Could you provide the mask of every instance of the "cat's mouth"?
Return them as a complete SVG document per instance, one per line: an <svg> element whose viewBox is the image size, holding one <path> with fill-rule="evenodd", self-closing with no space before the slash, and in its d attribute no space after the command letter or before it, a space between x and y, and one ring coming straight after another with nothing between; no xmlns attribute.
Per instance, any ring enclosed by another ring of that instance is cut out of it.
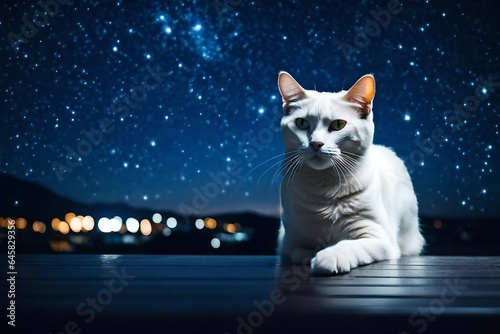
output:
<svg viewBox="0 0 500 334"><path fill-rule="evenodd" d="M310 157L306 159L305 158L305 163L312 168L318 170L322 170L331 167L331 163L328 157L316 153Z"/></svg>
<svg viewBox="0 0 500 334"><path fill-rule="evenodd" d="M326 161L317 154L313 155L315 156L312 156L309 160L314 163L320 163Z"/></svg>

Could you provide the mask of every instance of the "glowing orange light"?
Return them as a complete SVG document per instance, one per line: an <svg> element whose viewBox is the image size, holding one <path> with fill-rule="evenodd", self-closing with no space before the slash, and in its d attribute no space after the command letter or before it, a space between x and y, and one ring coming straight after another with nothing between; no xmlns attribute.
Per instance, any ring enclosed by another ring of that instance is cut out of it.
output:
<svg viewBox="0 0 500 334"><path fill-rule="evenodd" d="M211 218L206 218L205 221L205 227L211 229L215 229L217 227L217 223L215 219Z"/></svg>
<svg viewBox="0 0 500 334"><path fill-rule="evenodd" d="M70 228L69 224L65 221L60 221L58 228L59 232L63 234L68 234L70 230Z"/></svg>
<svg viewBox="0 0 500 334"><path fill-rule="evenodd" d="M54 252L69 252L73 250L73 248L71 244L68 241L64 240L58 241L54 240L50 240L49 243L49 244L51 248Z"/></svg>
<svg viewBox="0 0 500 334"><path fill-rule="evenodd" d="M71 222L71 219L75 217L76 217L75 213L69 212L67 213L66 213L65 217L65 221L67 222Z"/></svg>
<svg viewBox="0 0 500 334"><path fill-rule="evenodd" d="M433 224L435 229L440 229L442 227L442 223L441 220L437 219L435 219Z"/></svg>
<svg viewBox="0 0 500 334"><path fill-rule="evenodd" d="M42 222L40 222L40 228L39 233L43 233L42 234L46 232L46 224Z"/></svg>
<svg viewBox="0 0 500 334"><path fill-rule="evenodd" d="M51 226L54 231L58 231L59 230L59 226L60 222L61 222L59 218L53 218L51 222Z"/></svg>
<svg viewBox="0 0 500 334"><path fill-rule="evenodd" d="M72 231L76 233L80 232L82 228L82 223L79 218L75 216L70 220L69 225Z"/></svg>
<svg viewBox="0 0 500 334"><path fill-rule="evenodd" d="M26 228L27 224L27 220L26 219L21 217L22 218L17 218L16 221L16 226L18 229L22 229Z"/></svg>
<svg viewBox="0 0 500 334"><path fill-rule="evenodd" d="M142 219L140 223L140 230L143 235L147 236L151 234L152 230L151 224L149 220L147 219Z"/></svg>
<svg viewBox="0 0 500 334"><path fill-rule="evenodd" d="M11 223L12 220L13 222L13 218L9 217L6 217L5 220L5 227L8 228Z"/></svg>
<svg viewBox="0 0 500 334"><path fill-rule="evenodd" d="M32 227L35 232L44 233L45 233L46 229L46 225L43 222L39 221L35 221L32 226Z"/></svg>
<svg viewBox="0 0 500 334"><path fill-rule="evenodd" d="M236 228L234 224L230 223L226 224L224 224L224 229L229 233L234 233L236 232Z"/></svg>
<svg viewBox="0 0 500 334"><path fill-rule="evenodd" d="M85 216L82 220L82 230L85 232L90 231L94 228L95 224L93 217L89 216Z"/></svg>

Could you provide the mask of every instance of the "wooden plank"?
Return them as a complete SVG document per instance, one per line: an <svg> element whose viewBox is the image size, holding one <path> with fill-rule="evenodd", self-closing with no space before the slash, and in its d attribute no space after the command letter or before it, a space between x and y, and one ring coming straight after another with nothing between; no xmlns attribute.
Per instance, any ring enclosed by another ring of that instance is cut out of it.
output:
<svg viewBox="0 0 500 334"><path fill-rule="evenodd" d="M413 277L358 277L350 276L348 277L343 277L340 279L333 279L329 277L312 277L308 279L310 283L316 286L404 286L408 287L419 286L429 286L442 285L444 281L444 278L426 277L421 277L417 278ZM467 284L470 286L500 286L500 278L485 278L480 277L476 278L457 278L457 284Z"/></svg>
<svg viewBox="0 0 500 334"><path fill-rule="evenodd" d="M16 301L21 324L37 323L37 331L60 331L69 320L74 319L88 332L107 330L114 333L119 328L132 332L156 331L141 318L153 324L169 323L172 328L182 327L179 333L206 332L206 328L234 333L238 327L237 317L245 318L257 311L257 306L270 301L273 293L279 292L283 303L273 305L273 312L266 321L277 326L268 332L299 329L289 319L301 319L307 331L314 327L317 334L328 328L331 333L332 327L316 328L315 323L330 323L334 318L337 326L348 325L346 318L355 323L350 329L366 330L370 325L402 330L408 327L408 316L420 310L435 310L440 319L461 319L445 330L460 330L470 322L479 322L490 329L497 325L496 319L500 319L500 257L411 257L377 263L352 270L349 274L330 277L308 277L305 267L280 265L276 256L181 256L159 255L17 255ZM132 277L121 292L112 295L112 299L88 326L76 310L79 305L109 289L113 273L122 271ZM449 284L461 287L455 295L443 294L444 289L450 289ZM0 262L3 267L6 262L5 257ZM444 329L435 324L436 329ZM443 308L435 309L442 304Z"/></svg>

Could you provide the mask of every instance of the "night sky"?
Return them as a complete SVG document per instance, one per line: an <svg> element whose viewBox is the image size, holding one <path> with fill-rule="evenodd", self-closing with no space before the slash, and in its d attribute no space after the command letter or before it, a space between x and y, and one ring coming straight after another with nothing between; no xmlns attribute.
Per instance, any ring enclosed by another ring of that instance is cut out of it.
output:
<svg viewBox="0 0 500 334"><path fill-rule="evenodd" d="M405 161L411 173L422 214L443 217L499 217L500 181L499 139L500 65L500 22L495 1L401 1L400 5L391 1L185 1L67 1L41 0L50 4L43 16L36 0L26 1L2 1L0 8L0 85L0 172L43 185L61 195L83 202L120 202L139 207L199 213L246 210L270 214L279 213L279 177L275 177L283 150L279 130L281 99L277 87L277 74L282 69L292 74L304 88L325 91L348 89L362 74L373 73L378 84L374 102L375 142L392 147Z"/></svg>

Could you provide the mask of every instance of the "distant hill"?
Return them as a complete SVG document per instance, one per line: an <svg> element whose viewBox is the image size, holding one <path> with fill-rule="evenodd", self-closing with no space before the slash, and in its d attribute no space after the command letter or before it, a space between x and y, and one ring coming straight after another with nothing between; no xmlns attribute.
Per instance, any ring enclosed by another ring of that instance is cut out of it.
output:
<svg viewBox="0 0 500 334"><path fill-rule="evenodd" d="M279 219L246 212L208 215L221 223L227 222L238 223L245 229L250 237L249 241L234 243L228 242L225 246L215 250L210 245L210 240L223 232L220 226L215 230L196 231L193 227L193 221L204 216L188 217L190 224L186 224L184 217L173 211L159 211L163 218L172 217L176 218L180 227L173 232L171 237L166 237L159 233L149 238L140 246L131 246L116 244L112 246L106 245L104 235L94 230L90 235L94 238L93 249L89 248L78 250L88 252L127 253L165 253L188 254L257 254L275 254L276 241ZM95 218L120 216L124 219L131 217L138 219L151 219L155 211L151 209L131 207L121 203L113 204L86 204L67 199L37 184L21 180L4 174L0 174L0 217L24 217L30 223L36 220L44 221L50 230L50 221L55 217L63 219L66 213L73 212L78 215L90 215ZM493 219L454 219L438 217L421 217L422 230L427 241L426 254L453 255L500 255L500 221ZM48 244L48 239L70 239L73 233L64 236L51 230L43 236L27 229L24 234L35 238L44 244ZM38 250L29 247L31 240L24 243L28 252ZM6 231L0 228L0 234Z"/></svg>
<svg viewBox="0 0 500 334"><path fill-rule="evenodd" d="M75 234L71 232L67 235L63 235L50 229L50 223L53 218L64 219L65 213L72 212L78 215L90 215L96 220L102 217L112 218L119 215L123 219L132 217L138 220L145 219L151 220L154 213L158 212L163 216L163 226L167 217L174 217L178 222L178 227L172 231L172 236L168 237L158 232L142 240L139 244L129 245L118 242L123 235L99 233L95 230L84 235L87 241L84 246L74 245L75 250L81 252L106 253L153 253L186 254L275 254L277 232L279 225L279 219L251 213L229 213L209 216L219 222L218 227L213 230L204 228L202 232L194 228L194 221L205 216L184 217L176 212L131 207L122 203L112 204L86 204L67 199L37 184L21 180L4 174L0 174L0 216L16 218L23 217L30 223L36 220L45 222L47 226L47 233L43 234L35 233L29 228L20 232L18 242L20 252L45 252L48 248L49 240L63 240L73 242ZM242 242L228 242L222 247L214 250L209 241L224 232L222 228L224 223L239 223L249 239Z"/></svg>
<svg viewBox="0 0 500 334"><path fill-rule="evenodd" d="M2 190L0 193L0 216L23 217L30 221L38 220L48 222L54 217L58 217L62 219L67 212L73 212L78 215L90 215L94 217L107 217L111 218L115 216L143 218L151 219L153 209L135 208L122 203L110 204L94 203L96 204L88 204L82 203L65 198L42 186L32 182L21 180L5 174L0 174L0 186ZM164 216L180 216L173 212L164 211L160 212Z"/></svg>

